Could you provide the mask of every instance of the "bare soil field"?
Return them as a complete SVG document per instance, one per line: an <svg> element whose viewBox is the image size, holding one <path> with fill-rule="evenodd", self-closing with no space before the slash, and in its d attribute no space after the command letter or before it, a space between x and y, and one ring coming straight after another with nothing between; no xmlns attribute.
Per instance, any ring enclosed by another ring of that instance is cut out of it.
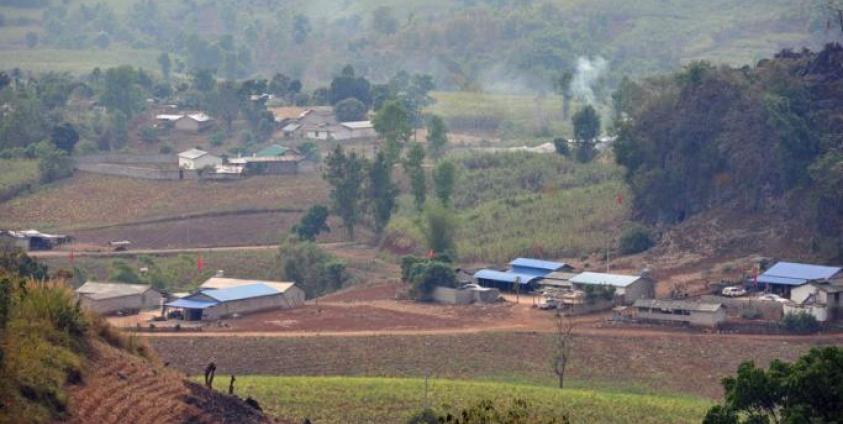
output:
<svg viewBox="0 0 843 424"><path fill-rule="evenodd" d="M258 176L236 181L215 182L211 181L156 181L78 173L73 177L40 189L34 193L0 204L0 227L37 227L47 230L71 230L93 228L159 218L167 218L204 212L237 211L271 208L284 208L294 210L301 210L327 199L328 187L319 174L315 173L286 176Z"/></svg>
<svg viewBox="0 0 843 424"><path fill-rule="evenodd" d="M548 334L528 332L435 335L391 335L348 337L310 337L288 338L256 337L152 337L150 341L163 360L189 374L199 374L207 362L214 361L222 374L317 375L422 377L427 374L437 378L497 380L552 385L555 379L550 367L552 340ZM793 360L814 346L830 342L804 338L775 340L771 339L726 337L715 335L671 334L638 338L635 333L627 335L581 335L576 338L570 373L572 387L597 387L659 393L678 392L718 398L722 395L720 379L734 373L739 363L747 359L765 365L774 358Z"/></svg>

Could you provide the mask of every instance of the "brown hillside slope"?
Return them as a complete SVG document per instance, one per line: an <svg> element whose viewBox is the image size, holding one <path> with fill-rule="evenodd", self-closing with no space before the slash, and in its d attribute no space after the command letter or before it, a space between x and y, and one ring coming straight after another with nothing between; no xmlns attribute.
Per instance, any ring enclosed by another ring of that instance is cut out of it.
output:
<svg viewBox="0 0 843 424"><path fill-rule="evenodd" d="M274 422L238 398L209 390L202 386L186 380L183 374L129 354L99 341L95 341L81 384L69 387L69 422L74 424L93 423L103 424L132 423L142 424L147 423L265 423Z"/></svg>

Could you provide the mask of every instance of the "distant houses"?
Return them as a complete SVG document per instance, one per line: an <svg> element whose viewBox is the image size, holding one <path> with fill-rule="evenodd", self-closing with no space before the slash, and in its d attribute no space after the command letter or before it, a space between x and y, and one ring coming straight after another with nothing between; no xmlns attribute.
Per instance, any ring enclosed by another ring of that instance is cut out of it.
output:
<svg viewBox="0 0 843 424"><path fill-rule="evenodd" d="M156 115L156 120L163 124L174 128L181 131L197 133L201 132L209 128L213 125L213 118L204 113L198 112L200 113L182 114L162 114Z"/></svg>
<svg viewBox="0 0 843 424"><path fill-rule="evenodd" d="M301 138L315 140L355 140L375 138L377 136L372 123L368 121L341 122L337 120L332 107L328 106L317 106L305 109L282 107L272 109L276 123L280 125L285 138Z"/></svg>
<svg viewBox="0 0 843 424"><path fill-rule="evenodd" d="M17 231L13 230L0 230L0 242L5 242L26 251L50 250L62 244L70 242L73 239L67 235L43 233L34 229Z"/></svg>
<svg viewBox="0 0 843 424"><path fill-rule="evenodd" d="M119 312L134 313L144 310L153 310L161 307L163 295L149 285L136 284L114 283L87 282L75 290L77 298L82 307L101 314L111 314Z"/></svg>
<svg viewBox="0 0 843 424"><path fill-rule="evenodd" d="M215 277L210 279L203 284L197 292L164 304L167 310L181 310L184 319L189 321L212 320L238 315L276 309L289 309L303 304L305 300L305 293L291 282L273 282Z"/></svg>
<svg viewBox="0 0 843 424"><path fill-rule="evenodd" d="M251 156L246 156L229 159L229 163L233 165L242 166L249 175L262 174L275 175L294 174L298 173L300 164L305 159L297 150L276 144L273 144L255 153Z"/></svg>
<svg viewBox="0 0 843 424"><path fill-rule="evenodd" d="M491 269L481 269L473 275L480 285L508 291L519 285L519 291L525 292L536 289L540 280L545 276L553 272L566 271L570 271L574 268L567 264L527 258L518 258L510 262L508 270L502 271Z"/></svg>

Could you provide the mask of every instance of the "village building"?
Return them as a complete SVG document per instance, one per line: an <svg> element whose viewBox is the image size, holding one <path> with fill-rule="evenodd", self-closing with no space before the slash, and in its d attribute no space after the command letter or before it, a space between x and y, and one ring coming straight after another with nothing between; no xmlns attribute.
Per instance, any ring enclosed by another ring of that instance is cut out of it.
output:
<svg viewBox="0 0 843 424"><path fill-rule="evenodd" d="M647 274L638 276L588 272L583 272L571 278L570 281L574 288L580 290L585 290L585 286L612 286L615 290L615 297L619 299L622 304L631 304L640 299L644 299L653 298L655 294L655 283Z"/></svg>
<svg viewBox="0 0 843 424"><path fill-rule="evenodd" d="M205 151L195 148L193 148L178 154L178 160L179 168L185 170L199 170L208 167L214 168L215 167L222 164L222 159Z"/></svg>
<svg viewBox="0 0 843 424"><path fill-rule="evenodd" d="M204 113L185 114L158 114L155 119L167 126L173 127L178 130L188 132L193 132L197 133L207 129L213 125L213 118Z"/></svg>
<svg viewBox="0 0 843 424"><path fill-rule="evenodd" d="M101 314L110 314L120 312L135 313L139 311L156 309L161 307L163 297L160 292L148 285L136 284L114 283L87 282L75 290L80 306Z"/></svg>
<svg viewBox="0 0 843 424"><path fill-rule="evenodd" d="M481 286L496 288L503 290L513 290L517 285L519 291L524 292L531 291L537 288L538 282L545 276L553 272L566 271L570 271L574 268L567 264L527 258L518 258L510 262L509 270L503 271L491 269L481 269L474 274L474 277Z"/></svg>
<svg viewBox="0 0 843 424"><path fill-rule="evenodd" d="M184 319L192 321L203 320L214 320L231 316L275 309L288 309L304 304L306 294L293 283L285 282L271 282L215 277L205 282L196 293L165 304L167 309L177 309L182 311Z"/></svg>
<svg viewBox="0 0 843 424"><path fill-rule="evenodd" d="M711 327L717 327L726 320L726 309L721 303L707 303L677 300L637 299L632 306L634 316L641 321L650 321L680 323L688 325Z"/></svg>
<svg viewBox="0 0 843 424"><path fill-rule="evenodd" d="M558 271L556 272L552 272L546 275L539 281L539 285L546 288L569 289L573 289L573 285L570 280L577 275L577 273L565 271Z"/></svg>
<svg viewBox="0 0 843 424"><path fill-rule="evenodd" d="M793 289L811 282L826 282L834 280L838 280L843 281L843 268L839 267L787 262L778 262L757 277L754 282L760 288L780 295L789 299Z"/></svg>
<svg viewBox="0 0 843 424"><path fill-rule="evenodd" d="M52 234L43 233L33 229L20 231L8 230L0 230L0 240L26 251L50 250L62 244L70 242L72 238L66 235Z"/></svg>
<svg viewBox="0 0 843 424"><path fill-rule="evenodd" d="M377 134L371 121L355 121L353 122L344 122L340 125L345 129L340 134L339 140L350 139L356 139L375 138Z"/></svg>
<svg viewBox="0 0 843 424"><path fill-rule="evenodd" d="M242 166L247 174L271 174L276 175L295 174L299 172L299 165L305 158L295 150L278 144L274 144L255 153L251 156L240 157L228 160L230 164L235 165Z"/></svg>
<svg viewBox="0 0 843 424"><path fill-rule="evenodd" d="M843 318L843 281L837 280L832 281L814 281L791 289L791 302L783 305L784 313L798 313L803 312L811 315L821 322L837 320Z"/></svg>

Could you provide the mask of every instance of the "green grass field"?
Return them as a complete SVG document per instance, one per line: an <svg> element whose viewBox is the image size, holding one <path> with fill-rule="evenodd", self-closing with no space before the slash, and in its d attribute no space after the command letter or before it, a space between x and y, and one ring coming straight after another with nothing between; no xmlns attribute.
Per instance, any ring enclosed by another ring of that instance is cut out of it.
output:
<svg viewBox="0 0 843 424"><path fill-rule="evenodd" d="M69 49L37 48L32 49L22 48L6 49L0 50L0 68L4 69L17 68L38 72L55 71L64 71L76 74L87 74L97 67L104 69L125 64L142 67L149 72L157 73L159 68L156 59L160 52L152 49L135 49L127 47L113 47L107 50L95 49L81 49L77 50ZM8 36L8 32L2 34Z"/></svg>
<svg viewBox="0 0 843 424"><path fill-rule="evenodd" d="M2 193L7 189L22 184L37 182L39 174L37 161L33 160L13 159L0 159L0 193Z"/></svg>
<svg viewBox="0 0 843 424"><path fill-rule="evenodd" d="M304 377L238 376L236 383L237 394L242 397L253 396L263 408L274 416L298 420L308 417L311 421L321 423L360 423L364 422L401 423L425 406L425 379L391 378ZM430 405L439 413L456 412L481 400L488 399L504 403L518 398L527 400L537 415L545 417L559 417L565 414L573 423L685 423L700 422L711 402L697 398L639 395L610 392L571 389L561 390L554 388L514 384L433 379L429 381L428 394ZM218 385L229 380L220 377Z"/></svg>

